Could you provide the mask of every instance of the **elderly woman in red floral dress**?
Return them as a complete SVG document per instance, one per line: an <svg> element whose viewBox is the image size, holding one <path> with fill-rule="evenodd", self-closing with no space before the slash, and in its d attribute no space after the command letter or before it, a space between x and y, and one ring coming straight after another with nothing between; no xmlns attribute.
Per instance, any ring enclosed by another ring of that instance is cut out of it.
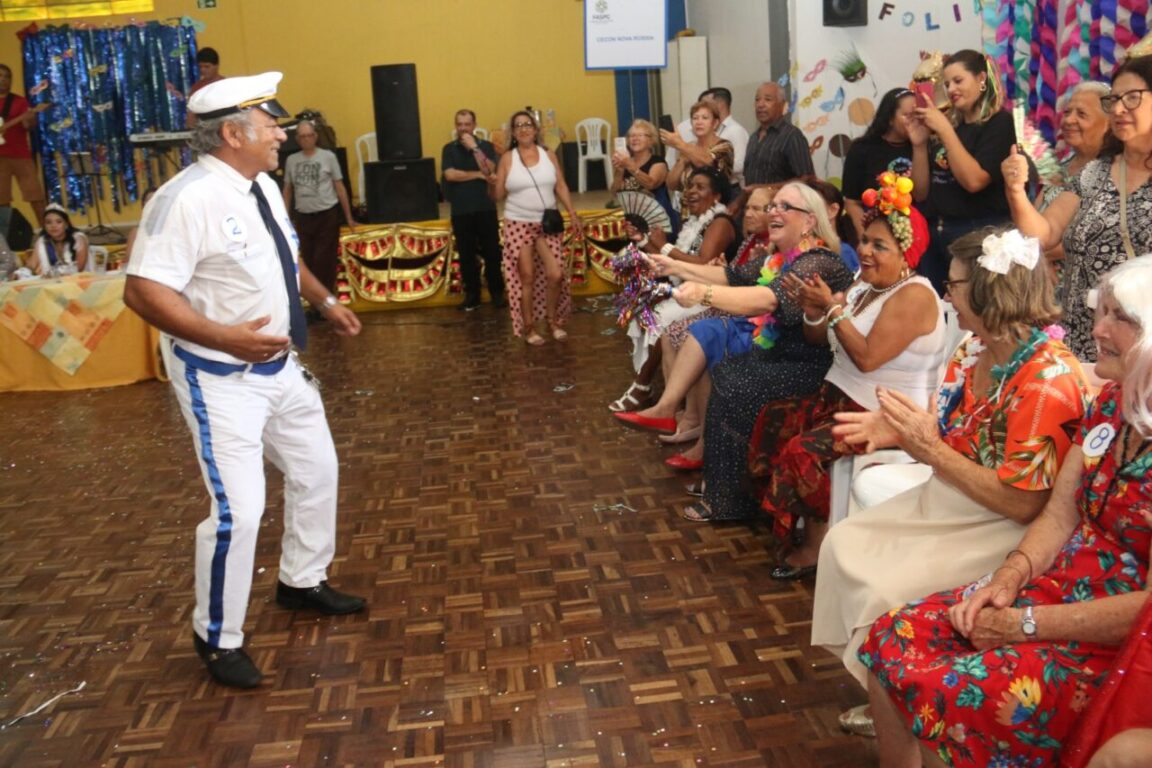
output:
<svg viewBox="0 0 1152 768"><path fill-rule="evenodd" d="M1152 306L1146 298L1152 290L1152 257L1144 256L1117 267L1100 282L1093 335L1097 344L1097 374L1113 381L1104 387L1083 422L1057 478L1050 500L997 570L969 586L946 591L896 609L876 621L858 657L870 670L868 684L883 766L920 766L923 747L926 764L958 766L1055 766L1064 739L1106 677L1119 647L1148 597L1147 580L1152 533L1146 513L1152 509Z"/></svg>

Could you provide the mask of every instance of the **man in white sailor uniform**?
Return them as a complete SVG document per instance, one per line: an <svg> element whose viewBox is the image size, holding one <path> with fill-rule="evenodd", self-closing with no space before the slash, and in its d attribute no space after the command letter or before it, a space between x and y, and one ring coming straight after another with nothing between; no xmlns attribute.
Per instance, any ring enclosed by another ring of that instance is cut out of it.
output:
<svg viewBox="0 0 1152 768"><path fill-rule="evenodd" d="M209 84L192 96L187 106L198 118L191 141L200 159L164 185L146 207L127 271L125 303L164 333L165 356L174 390L192 434L211 502L209 514L196 529L196 605L193 617L194 645L212 677L223 685L242 688L258 687L263 675L243 650L243 626L251 588L257 534L265 503L264 456L285 474L284 527L276 600L283 607L337 615L363 610L365 600L328 587L326 570L335 552L338 462L318 389L291 349L305 347L307 330L300 295L323 313L338 334L354 336L362 329L357 316L338 302L297 257L297 240L277 185L265 174L278 166L277 150L286 137L276 120L289 115L275 99L281 72L254 76L228 78Z"/></svg>

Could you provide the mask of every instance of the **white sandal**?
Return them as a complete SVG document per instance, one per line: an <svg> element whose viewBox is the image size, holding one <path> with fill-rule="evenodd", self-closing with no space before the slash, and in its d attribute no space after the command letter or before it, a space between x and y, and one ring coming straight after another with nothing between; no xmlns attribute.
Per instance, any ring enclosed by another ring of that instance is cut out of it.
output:
<svg viewBox="0 0 1152 768"><path fill-rule="evenodd" d="M875 725L871 713L870 705L864 704L850 709L840 714L839 721L841 729L849 733L870 738L876 738Z"/></svg>
<svg viewBox="0 0 1152 768"><path fill-rule="evenodd" d="M633 381L629 388L620 398L613 402L608 406L610 411L615 412L622 412L639 410L646 400L651 390L651 385L643 385Z"/></svg>

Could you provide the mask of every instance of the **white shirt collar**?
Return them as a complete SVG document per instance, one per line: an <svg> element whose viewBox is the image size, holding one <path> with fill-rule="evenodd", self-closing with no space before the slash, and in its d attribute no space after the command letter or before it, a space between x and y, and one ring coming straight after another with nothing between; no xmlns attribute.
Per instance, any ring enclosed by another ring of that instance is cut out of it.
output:
<svg viewBox="0 0 1152 768"><path fill-rule="evenodd" d="M208 170L222 178L244 194L250 193L253 181L259 181L260 175L253 179L247 179L229 164L212 155L201 155L197 161L207 166Z"/></svg>

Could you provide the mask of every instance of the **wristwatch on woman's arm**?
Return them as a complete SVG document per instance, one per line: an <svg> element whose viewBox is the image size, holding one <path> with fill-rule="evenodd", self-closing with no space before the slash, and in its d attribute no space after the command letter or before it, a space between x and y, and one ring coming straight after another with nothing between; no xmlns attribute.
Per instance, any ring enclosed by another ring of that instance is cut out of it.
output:
<svg viewBox="0 0 1152 768"><path fill-rule="evenodd" d="M1024 606L1021 622L1021 630L1027 641L1035 641L1037 638L1037 624L1034 617L1033 606Z"/></svg>

